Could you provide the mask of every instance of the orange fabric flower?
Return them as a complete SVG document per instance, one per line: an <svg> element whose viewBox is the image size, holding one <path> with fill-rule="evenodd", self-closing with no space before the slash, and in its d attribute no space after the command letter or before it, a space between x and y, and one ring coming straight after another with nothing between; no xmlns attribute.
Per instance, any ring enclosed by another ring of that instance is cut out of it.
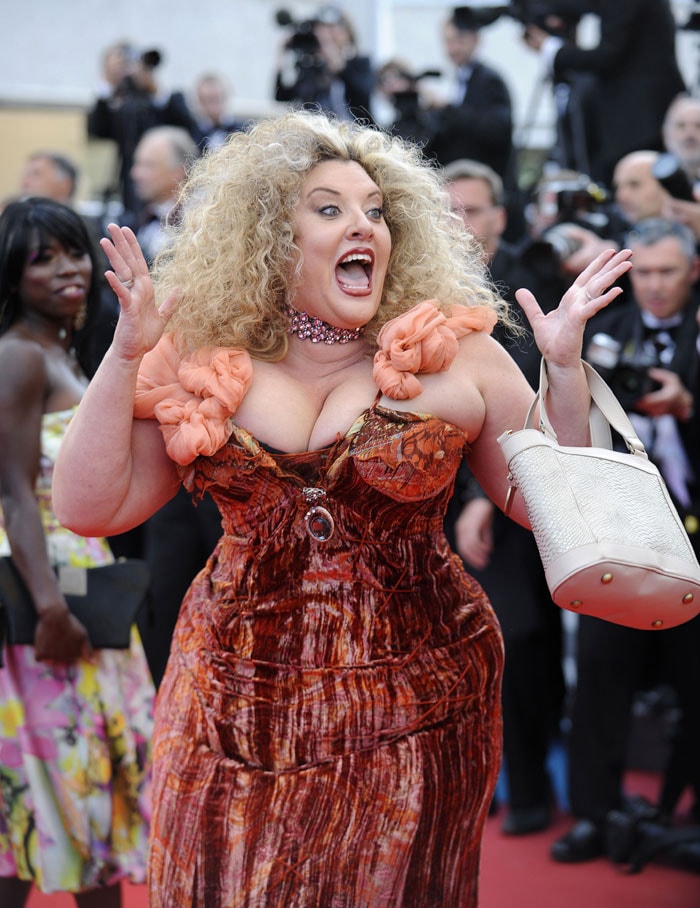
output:
<svg viewBox="0 0 700 908"><path fill-rule="evenodd" d="M231 432L230 419L240 404L252 381L252 365L249 354L245 351L218 347L207 347L182 357L175 345L173 335L167 333L155 348L144 357L139 373L135 398L134 412L135 418L154 418L159 421L169 456L180 465L190 464L198 455L211 455L226 442Z"/></svg>
<svg viewBox="0 0 700 908"><path fill-rule="evenodd" d="M458 339L474 331L492 331L497 319L495 311L485 306L474 307L452 306L449 316L438 309L434 300L427 300L415 306L408 312L386 323L380 331L377 340L379 349L374 358L373 377L380 390L389 397L396 400L411 399L421 394L422 386L415 374L440 372L448 369L458 351Z"/></svg>
<svg viewBox="0 0 700 908"><path fill-rule="evenodd" d="M192 463L200 455L209 456L221 448L231 434L231 420L251 384L253 372L251 359L247 351L218 347L207 347L183 356L176 347L173 335L169 332L144 358L139 371L134 408L134 417L158 419L169 457L182 466ZM393 399L412 399L423 390L416 374L442 371L448 368L457 353L459 338L475 330L492 330L496 320L495 312L486 307L453 306L448 316L440 311L431 299L385 325L379 333L373 371L374 379L381 391Z"/></svg>

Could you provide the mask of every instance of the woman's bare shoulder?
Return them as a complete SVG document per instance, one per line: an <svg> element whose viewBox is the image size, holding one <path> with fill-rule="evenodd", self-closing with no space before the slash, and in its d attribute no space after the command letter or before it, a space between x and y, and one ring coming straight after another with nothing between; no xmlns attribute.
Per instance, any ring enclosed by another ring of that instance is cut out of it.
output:
<svg viewBox="0 0 700 908"><path fill-rule="evenodd" d="M22 335L8 333L0 338L0 398L5 399L20 395L29 395L32 389L43 388L47 382L45 350L40 343L33 339Z"/></svg>

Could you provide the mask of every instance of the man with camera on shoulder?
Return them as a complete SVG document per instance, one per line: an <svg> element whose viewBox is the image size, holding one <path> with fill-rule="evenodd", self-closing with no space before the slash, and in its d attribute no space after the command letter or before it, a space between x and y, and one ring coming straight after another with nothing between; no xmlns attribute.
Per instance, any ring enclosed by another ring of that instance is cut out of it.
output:
<svg viewBox="0 0 700 908"><path fill-rule="evenodd" d="M596 16L600 38L594 47L580 46L576 40L560 37L543 27L548 22L528 22L523 35L525 43L540 54L554 86L573 84L583 75L593 79L593 90L587 89L587 98L591 103L595 134L587 138L591 177L610 186L614 164L626 153L639 148L662 149L661 129L665 112L672 99L686 88L676 57L675 40L676 25L669 0L559 0L551 5L552 13L570 9L580 16Z"/></svg>
<svg viewBox="0 0 700 908"><path fill-rule="evenodd" d="M374 67L369 57L359 52L355 30L349 16L333 3L320 6L310 19L296 22L287 10L279 10L276 16L277 25L293 29L281 45L275 81L274 97L276 101L319 108L334 113L342 119L355 119L371 122L370 103L375 81Z"/></svg>
<svg viewBox="0 0 700 908"><path fill-rule="evenodd" d="M152 49L139 53L125 42L106 50L103 60L105 83L99 86L95 102L87 116L87 129L89 137L112 140L116 144L119 173L117 190L125 210L125 221L137 218L142 206L130 176L136 147L146 131L157 126L173 126L183 128L193 137L197 137L197 124L181 91L165 92L157 82L156 71L164 59L160 50ZM115 70L113 62L115 50L118 50L119 68Z"/></svg>
<svg viewBox="0 0 700 908"><path fill-rule="evenodd" d="M698 279L700 268L693 231L676 221L650 217L637 223L625 240L634 253L630 281L633 298L593 317L584 340L584 356L606 379L628 414L651 459L658 465L697 553L700 548L699 524L700 427L691 390L697 391L698 363ZM700 662L700 616L678 627L656 632L633 629L580 615L577 636L577 675L569 740L569 793L575 824L569 832L552 844L552 857L559 862L587 861L609 852L607 835L613 816L625 810L624 773L628 766L628 741L635 693L665 683L673 689L681 715L664 772L658 805L659 816L669 821L684 789L690 785L694 796L693 814L700 820Z"/></svg>

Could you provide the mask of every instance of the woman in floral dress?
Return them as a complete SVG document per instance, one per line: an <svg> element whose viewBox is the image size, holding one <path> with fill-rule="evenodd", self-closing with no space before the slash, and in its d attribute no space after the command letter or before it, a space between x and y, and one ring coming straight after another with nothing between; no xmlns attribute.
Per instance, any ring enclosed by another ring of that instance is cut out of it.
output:
<svg viewBox="0 0 700 908"><path fill-rule="evenodd" d="M0 555L10 555L35 601L38 620L33 646L3 644L0 674L0 906L21 906L26 902L33 882L42 892L73 892L80 908L119 908L122 878L144 883L150 813L150 755L154 690L136 630L129 650L93 650L81 623L69 613L55 573L62 566L85 567L113 561L106 539L81 537L60 526L52 510L51 492L53 467L65 430L88 383L81 364L87 348L95 291L95 264L87 231L80 217L67 207L46 199L30 199L9 204L0 218Z"/></svg>

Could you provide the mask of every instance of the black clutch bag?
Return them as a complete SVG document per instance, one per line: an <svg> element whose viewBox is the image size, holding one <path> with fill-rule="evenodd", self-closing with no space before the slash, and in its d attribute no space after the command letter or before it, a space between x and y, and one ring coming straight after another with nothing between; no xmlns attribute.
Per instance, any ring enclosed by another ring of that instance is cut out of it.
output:
<svg viewBox="0 0 700 908"><path fill-rule="evenodd" d="M110 564L78 569L69 568L67 572L72 572L72 586L80 592L64 592L66 601L71 612L85 627L92 646L96 648L129 649L131 628L147 597L150 580L150 573L146 562L139 559L122 559ZM0 617L7 643L33 645L37 614L31 595L10 557L0 557Z"/></svg>

